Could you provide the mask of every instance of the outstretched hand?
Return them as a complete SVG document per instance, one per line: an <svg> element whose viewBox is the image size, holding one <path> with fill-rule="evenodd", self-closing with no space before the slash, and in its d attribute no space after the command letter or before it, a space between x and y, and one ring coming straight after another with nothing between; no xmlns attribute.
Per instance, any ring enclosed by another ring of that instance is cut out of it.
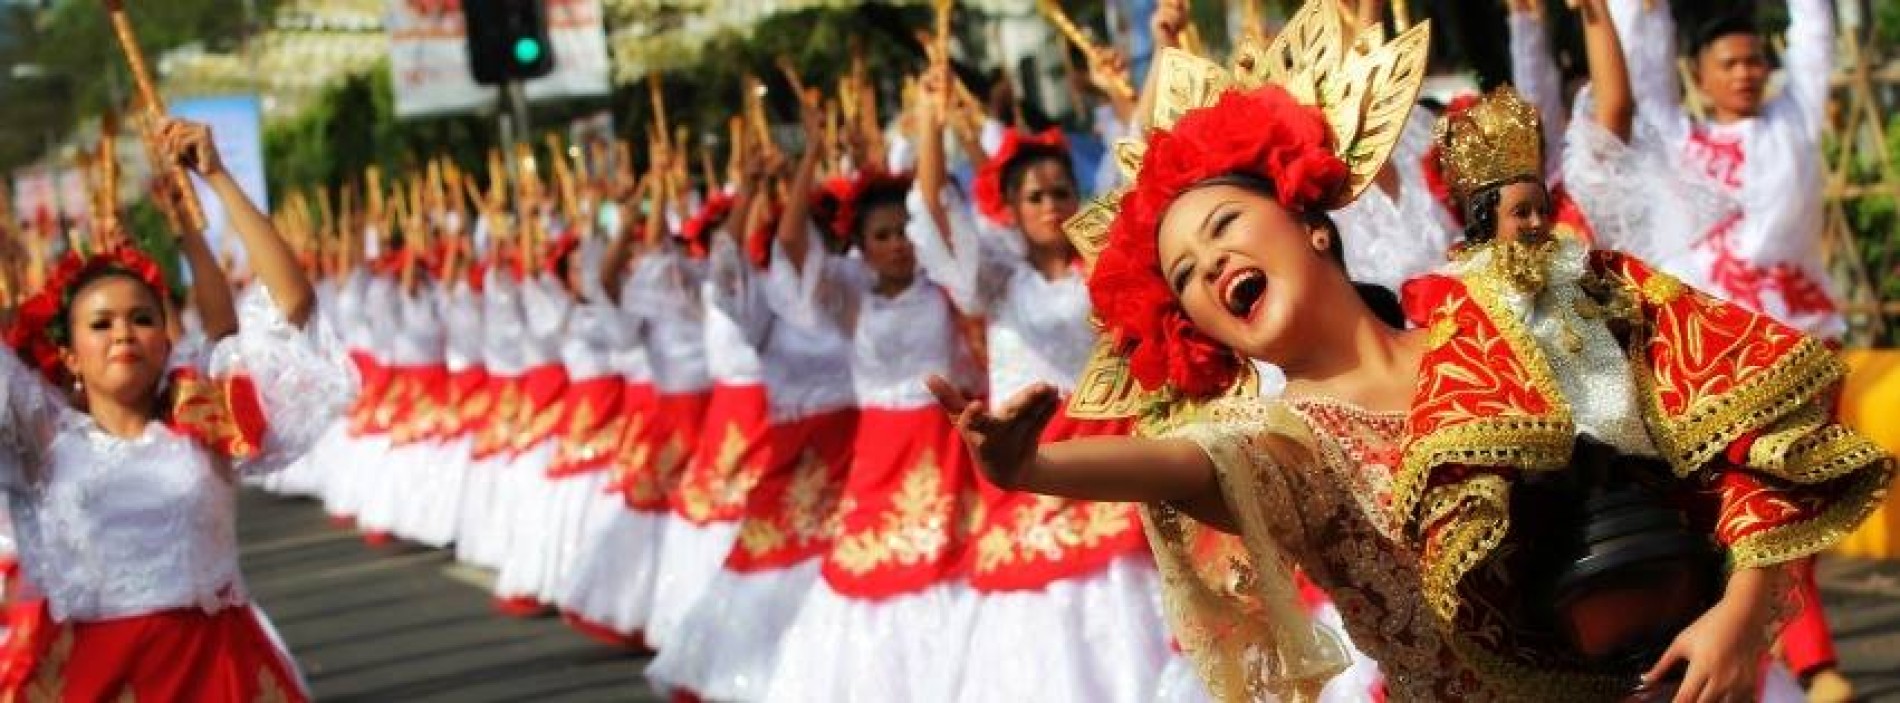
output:
<svg viewBox="0 0 1900 703"><path fill-rule="evenodd" d="M983 403L971 398L941 376L932 375L926 383L951 418L979 467L992 482L1007 489L1016 487L1022 474L1035 460L1041 434L1060 407L1060 396L1054 388L1046 384L1036 384L1017 393L994 413Z"/></svg>

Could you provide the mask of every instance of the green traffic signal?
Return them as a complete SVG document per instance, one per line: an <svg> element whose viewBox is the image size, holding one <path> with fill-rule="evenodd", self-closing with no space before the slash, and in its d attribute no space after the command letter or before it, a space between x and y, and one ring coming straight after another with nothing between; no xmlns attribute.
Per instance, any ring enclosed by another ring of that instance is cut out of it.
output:
<svg viewBox="0 0 1900 703"><path fill-rule="evenodd" d="M518 63L524 65L536 63L541 57L543 50L541 43L537 39L530 37L524 37L517 40L514 45L514 56Z"/></svg>

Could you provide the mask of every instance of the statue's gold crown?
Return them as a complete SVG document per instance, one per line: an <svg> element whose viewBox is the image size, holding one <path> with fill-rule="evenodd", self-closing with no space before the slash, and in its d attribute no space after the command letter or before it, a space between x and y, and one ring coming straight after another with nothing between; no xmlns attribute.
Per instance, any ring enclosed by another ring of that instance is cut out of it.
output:
<svg viewBox="0 0 1900 703"><path fill-rule="evenodd" d="M1350 171L1348 186L1328 207L1335 208L1349 204L1378 176L1399 139L1424 77L1429 46L1429 23L1421 23L1387 41L1381 26L1357 27L1335 0L1308 0L1269 43L1249 35L1236 47L1228 67L1178 49L1164 49L1155 61L1148 109L1140 121L1149 130L1169 130L1189 112L1213 105L1229 90L1252 90L1268 84L1279 85L1297 101L1321 110L1332 132L1334 151ZM1144 424L1157 419L1153 408L1178 406L1163 393L1143 391L1127 372L1127 360L1109 339L1102 339L1067 407L1070 416L1081 418L1118 418L1144 414ZM1095 198L1063 227L1086 265L1091 266L1105 247L1124 192L1120 190ZM1115 161L1128 184L1139 178L1146 140L1123 140L1114 148ZM1234 392L1248 392L1255 380L1248 365Z"/></svg>
<svg viewBox="0 0 1900 703"><path fill-rule="evenodd" d="M1487 188L1518 180L1541 180L1544 160L1542 125L1538 111L1509 86L1495 89L1464 110L1440 118L1435 125L1434 141L1438 149L1439 166L1454 199L1461 206L1473 195Z"/></svg>

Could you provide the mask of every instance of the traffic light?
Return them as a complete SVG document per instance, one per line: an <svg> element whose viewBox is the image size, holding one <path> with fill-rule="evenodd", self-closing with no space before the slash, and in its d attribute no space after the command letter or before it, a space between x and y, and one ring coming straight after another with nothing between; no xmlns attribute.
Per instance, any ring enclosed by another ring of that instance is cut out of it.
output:
<svg viewBox="0 0 1900 703"><path fill-rule="evenodd" d="M476 82L485 86L511 81L522 81L547 75L555 66L548 35L544 3L540 0L462 0L472 74Z"/></svg>

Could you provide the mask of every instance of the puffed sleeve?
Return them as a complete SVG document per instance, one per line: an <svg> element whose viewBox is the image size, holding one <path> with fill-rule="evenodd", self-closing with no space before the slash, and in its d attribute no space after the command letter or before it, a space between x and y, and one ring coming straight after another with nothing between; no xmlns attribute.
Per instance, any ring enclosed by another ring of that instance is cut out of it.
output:
<svg viewBox="0 0 1900 703"><path fill-rule="evenodd" d="M337 417L354 394L358 383L342 344L322 309L314 310L301 327L290 323L261 283L244 292L238 304L239 332L218 342L210 351L206 373L234 396L248 393L255 399L233 398L227 402L234 409L261 413L262 433L257 445L233 456L239 473L264 473L284 468L307 451Z"/></svg>
<svg viewBox="0 0 1900 703"><path fill-rule="evenodd" d="M1740 215L1740 205L1713 181L1692 170L1675 167L1672 150L1660 127L1638 113L1629 143L1623 141L1594 121L1593 91L1586 89L1579 96L1565 138L1562 160L1564 186L1587 217L1599 247L1628 252L1673 272L1692 273L1700 269L1691 250L1696 241L1723 221Z"/></svg>
<svg viewBox="0 0 1900 703"><path fill-rule="evenodd" d="M770 318L758 293L755 272L733 237L716 236L710 251L705 291L709 302L736 324L755 348L764 342Z"/></svg>
<svg viewBox="0 0 1900 703"><path fill-rule="evenodd" d="M1214 463L1225 500L1240 529L1238 545L1166 504L1144 508L1149 539L1163 577L1164 598L1173 632L1217 700L1258 700L1265 694L1282 701L1314 701L1325 684L1349 665L1344 645L1333 632L1311 619L1301 601L1288 556L1302 542L1300 489L1292 482L1298 468L1313 462L1309 434L1278 405L1251 398L1213 402L1197 420L1170 431L1167 436L1194 442Z"/></svg>
<svg viewBox="0 0 1900 703"><path fill-rule="evenodd" d="M13 353L3 353L0 357L0 490L18 490L41 478L38 474L43 465L41 452L50 445L56 432L61 413L70 411L64 399L35 371L27 366Z"/></svg>
<svg viewBox="0 0 1900 703"><path fill-rule="evenodd" d="M1619 36L1638 113L1649 117L1673 143L1688 126L1688 119L1683 110L1677 60L1676 26L1668 3L1639 0L1610 0L1610 14Z"/></svg>
<svg viewBox="0 0 1900 703"><path fill-rule="evenodd" d="M1827 0L1792 0L1789 4L1790 23L1787 32L1787 49L1784 55L1786 86L1776 102L1788 104L1810 136L1817 136L1823 131L1832 77L1834 45L1833 12Z"/></svg>
<svg viewBox="0 0 1900 703"><path fill-rule="evenodd" d="M773 247L763 283L765 303L780 320L810 329L829 324L845 330L851 329L859 293L870 286L871 276L860 260L846 256L833 256L816 244L823 240L814 228L803 264L795 266L784 247Z"/></svg>
<svg viewBox="0 0 1900 703"><path fill-rule="evenodd" d="M1009 264L1006 257L1015 256L1019 262L1022 255L1008 251L1007 245L991 242L1003 236L1016 236L1013 231L986 238L972 208L955 188L946 184L940 196L950 231L947 235L940 230L928 210L919 191L913 188L906 203L909 214L907 234L915 246L920 267L931 280L944 288L961 312L971 315L984 315L997 302L1008 276Z"/></svg>

